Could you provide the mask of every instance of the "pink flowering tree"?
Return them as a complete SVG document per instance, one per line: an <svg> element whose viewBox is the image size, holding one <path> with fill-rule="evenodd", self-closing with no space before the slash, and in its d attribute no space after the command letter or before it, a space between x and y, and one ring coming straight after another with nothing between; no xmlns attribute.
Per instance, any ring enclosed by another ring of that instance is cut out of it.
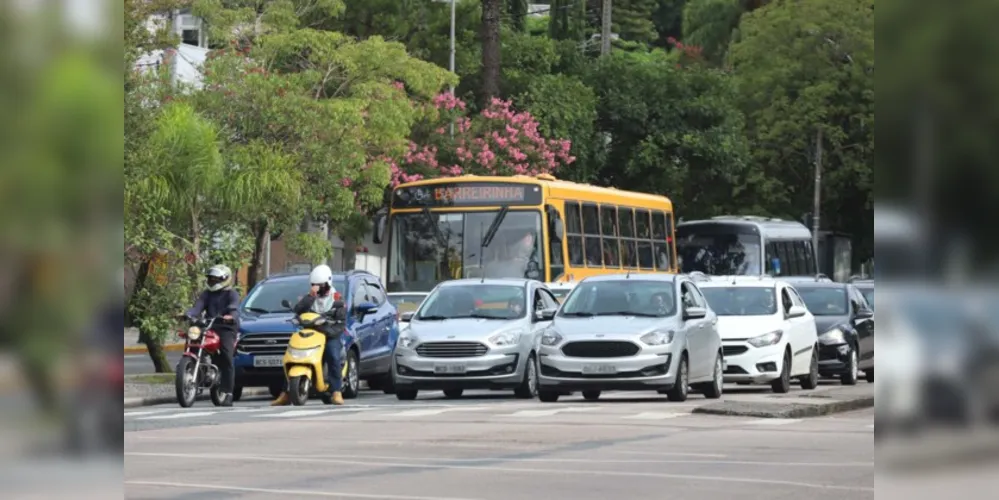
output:
<svg viewBox="0 0 999 500"><path fill-rule="evenodd" d="M466 104L451 93L442 93L435 98L424 122L415 127L408 150L402 158L390 164L393 185L428 178L469 174L482 175L536 175L544 173L556 173L562 168L574 162L575 158L570 155L571 143L564 139L548 139L540 135L537 122L531 113L514 111L510 102L494 98L479 115L469 116ZM453 122L453 138L450 130Z"/></svg>

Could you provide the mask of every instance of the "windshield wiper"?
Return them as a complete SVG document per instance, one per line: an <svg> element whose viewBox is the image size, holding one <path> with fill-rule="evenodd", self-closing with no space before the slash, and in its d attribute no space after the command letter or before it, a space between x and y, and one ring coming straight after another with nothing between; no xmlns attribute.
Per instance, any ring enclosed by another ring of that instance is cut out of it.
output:
<svg viewBox="0 0 999 500"><path fill-rule="evenodd" d="M614 312L608 312L598 313L597 316L625 316L648 317L659 317L659 315L657 314L646 313L630 311L616 311Z"/></svg>
<svg viewBox="0 0 999 500"><path fill-rule="evenodd" d="M481 248L487 248L495 236L498 228L505 218L509 209L509 205L503 205L499 212L493 220L487 231L483 236L481 243Z"/></svg>
<svg viewBox="0 0 999 500"><path fill-rule="evenodd" d="M244 310L252 312L254 312L262 314L269 314L272 312L266 309L255 307L244 307Z"/></svg>
<svg viewBox="0 0 999 500"><path fill-rule="evenodd" d="M451 319L453 318L451 318L438 315L432 315L428 316L422 316L418 317L419 320L424 321L441 321Z"/></svg>
<svg viewBox="0 0 999 500"><path fill-rule="evenodd" d="M561 314L562 316L573 317L593 317L594 315L593 313L581 311L582 312L566 312Z"/></svg>
<svg viewBox="0 0 999 500"><path fill-rule="evenodd" d="M478 314L471 314L467 316L462 316L468 318L484 319L501 320L506 320L510 318L499 317L490 315Z"/></svg>

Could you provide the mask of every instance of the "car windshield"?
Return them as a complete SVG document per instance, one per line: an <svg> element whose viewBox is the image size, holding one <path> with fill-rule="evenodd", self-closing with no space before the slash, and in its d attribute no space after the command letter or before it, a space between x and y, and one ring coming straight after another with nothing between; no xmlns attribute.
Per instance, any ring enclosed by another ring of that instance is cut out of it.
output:
<svg viewBox="0 0 999 500"><path fill-rule="evenodd" d="M637 279L623 279L610 281L596 281L578 284L565 300L564 305L560 308L559 317L614 316L633 316L666 317L676 314L676 304L673 281L648 281Z"/></svg>
<svg viewBox="0 0 999 500"><path fill-rule="evenodd" d="M402 314L415 311L426 297L426 294L395 294L387 296L389 301L397 310L399 314Z"/></svg>
<svg viewBox="0 0 999 500"><path fill-rule="evenodd" d="M526 314L526 301L524 287L519 285L471 284L463 284L441 287L429 295L419 309L416 319L429 321L466 318L499 319L505 320L523 318Z"/></svg>
<svg viewBox="0 0 999 500"><path fill-rule="evenodd" d="M713 287L700 287L702 292L713 311L720 316L760 316L777 314L776 292L775 288L754 286L754 287Z"/></svg>
<svg viewBox="0 0 999 500"><path fill-rule="evenodd" d="M871 309L873 311L875 307L874 302L874 288L860 288L861 293L863 294Z"/></svg>
<svg viewBox="0 0 999 500"><path fill-rule="evenodd" d="M388 292L428 291L441 282L453 279L472 278L515 278L544 279L542 249L539 245L541 232L541 217L538 211L509 210L499 219L500 211L435 213L429 211L418 213L393 214L391 224L391 241L388 258ZM483 239L495 221L499 222L488 245L483 249Z"/></svg>
<svg viewBox="0 0 999 500"><path fill-rule="evenodd" d="M847 315L849 311L846 291L845 287L834 287L830 286L816 287L809 287L801 285L796 285L797 290L804 301L809 311L815 316L840 316Z"/></svg>
<svg viewBox="0 0 999 500"><path fill-rule="evenodd" d="M281 305L282 300L287 300L294 306L303 296L309 292L310 286L308 275L298 277L264 281L255 287L244 302L243 310L262 314L290 312L287 308ZM334 276L334 288L342 294L346 289L345 278Z"/></svg>

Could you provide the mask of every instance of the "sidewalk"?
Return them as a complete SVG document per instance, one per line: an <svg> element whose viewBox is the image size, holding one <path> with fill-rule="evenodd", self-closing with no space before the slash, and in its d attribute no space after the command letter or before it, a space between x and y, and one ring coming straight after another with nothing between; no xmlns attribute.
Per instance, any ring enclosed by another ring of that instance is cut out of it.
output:
<svg viewBox="0 0 999 500"><path fill-rule="evenodd" d="M134 328L126 328L124 331L124 338L123 342L124 350L124 354L141 354L148 353L148 350L145 344L139 343L138 339L139 335L138 329ZM184 350L184 343L170 343L163 346L164 350L168 352L178 352Z"/></svg>

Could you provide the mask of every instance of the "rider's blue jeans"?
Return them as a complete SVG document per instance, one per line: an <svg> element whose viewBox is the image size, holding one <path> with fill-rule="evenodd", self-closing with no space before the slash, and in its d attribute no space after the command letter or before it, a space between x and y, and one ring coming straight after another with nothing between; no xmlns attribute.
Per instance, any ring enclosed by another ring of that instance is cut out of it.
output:
<svg viewBox="0 0 999 500"><path fill-rule="evenodd" d="M325 350L324 351L324 357L328 371L325 375L327 384L332 386L332 392L338 392L342 390L343 376L342 378L343 362L343 339L341 335L328 340Z"/></svg>

